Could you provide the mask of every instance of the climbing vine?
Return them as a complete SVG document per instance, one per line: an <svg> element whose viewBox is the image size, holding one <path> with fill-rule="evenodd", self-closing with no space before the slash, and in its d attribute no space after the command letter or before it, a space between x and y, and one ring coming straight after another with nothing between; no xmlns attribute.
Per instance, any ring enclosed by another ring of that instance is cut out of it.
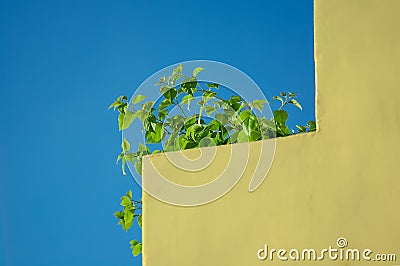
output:
<svg viewBox="0 0 400 266"><path fill-rule="evenodd" d="M199 67L194 69L190 76L183 75L181 64L167 77L161 77L157 84L161 98L158 102L146 101L145 95L136 95L130 102L126 96L119 96L109 107L119 112L118 119L118 126L120 131L127 129L136 119L140 121L145 138L145 143L133 148L125 137L121 145L122 152L117 156L117 163L121 160L122 173L126 175L125 169L127 162L131 162L135 167L136 171L141 175L142 171L142 160L143 156L157 153L211 146L240 143L315 131L316 127L315 121L310 121L305 125L296 125L296 131L287 127L288 113L285 109L289 104L303 110L297 99L297 94L292 92L283 92L272 98L281 103L280 107L273 111L273 118L259 116L268 101L257 99L251 102L246 102L240 95L230 95L220 89L220 84L197 81L197 74L205 69ZM128 191L121 199L120 205L124 208L114 213L123 229L127 231L136 222L142 228L141 200L134 200L132 192ZM131 240L132 255L137 256L142 252L142 243L136 240ZM197 103L199 111L193 114L192 105ZM171 109L179 109L179 114L172 115Z"/></svg>

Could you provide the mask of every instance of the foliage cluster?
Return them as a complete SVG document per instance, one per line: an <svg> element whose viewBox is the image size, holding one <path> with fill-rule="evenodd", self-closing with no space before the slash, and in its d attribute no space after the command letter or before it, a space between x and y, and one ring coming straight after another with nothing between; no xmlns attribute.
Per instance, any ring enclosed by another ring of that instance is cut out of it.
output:
<svg viewBox="0 0 400 266"><path fill-rule="evenodd" d="M273 117L269 118L256 115L262 112L264 105L268 104L266 100L258 99L248 103L239 95L227 95L220 91L220 85L215 83L206 83L198 81L197 76L199 72L204 71L202 67L195 68L190 76L183 75L182 64L174 69L171 75L167 77L161 77L160 81L155 85L159 87L161 97L158 102L149 101L145 102L146 96L137 94L129 103L127 96L119 96L109 107L119 111L118 126L120 131L127 129L136 119L140 120L146 143L140 144L135 151L131 151L131 146L127 139L123 139L121 146L122 150L117 159L122 161L122 173L126 175L125 167L127 162L131 162L135 167L136 171L141 175L142 167L142 157L149 154L195 148L255 141L268 138L282 137L294 134L315 131L316 126L314 121L310 121L305 125L297 125L297 132L287 127L288 113L284 108L290 104L302 110L302 106L297 100L297 93L283 92L273 98L281 103L280 107L273 111ZM140 228L142 219L141 213L141 201L132 200L132 192L128 191L121 199L121 205L124 211L117 211L115 215L124 230L128 230L133 224L136 217ZM136 240L131 240L132 255L136 256L141 253L142 244ZM193 114L190 110L194 102L198 105L199 111ZM178 114L171 110L179 110ZM156 150L154 144L158 145Z"/></svg>

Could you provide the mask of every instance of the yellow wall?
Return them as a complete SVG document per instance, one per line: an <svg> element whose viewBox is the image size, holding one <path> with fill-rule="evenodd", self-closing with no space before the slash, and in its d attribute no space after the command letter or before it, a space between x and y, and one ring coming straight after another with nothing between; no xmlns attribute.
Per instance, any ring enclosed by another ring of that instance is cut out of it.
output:
<svg viewBox="0 0 400 266"><path fill-rule="evenodd" d="M344 236L347 240L350 248L371 249L375 252L397 254L397 262L351 262L326 260L314 263L320 265L400 265L400 172L398 168L400 160L400 0L316 0L315 5L315 30L317 95L316 99L318 132L278 139L275 158L267 178L254 194L247 191L255 163L250 163L240 183L226 195L213 203L198 207L177 207L163 203L144 193L144 230L143 237L144 247L143 262L145 266L195 266L218 265L240 266L255 265L307 265L314 264L307 261L300 262L262 261L257 258L257 250L267 244L273 248L300 249L307 248L322 249L331 246L336 247L336 239ZM150 160L167 174L170 168L163 155L144 158L144 180L151 177ZM193 179L205 177L204 171L192 174ZM252 148L257 148L258 143L252 143Z"/></svg>

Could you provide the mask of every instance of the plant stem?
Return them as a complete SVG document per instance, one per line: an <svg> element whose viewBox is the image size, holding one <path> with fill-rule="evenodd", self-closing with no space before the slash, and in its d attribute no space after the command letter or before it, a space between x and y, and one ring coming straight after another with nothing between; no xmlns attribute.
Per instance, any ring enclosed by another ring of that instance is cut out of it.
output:
<svg viewBox="0 0 400 266"><path fill-rule="evenodd" d="M178 106L185 117L186 119L187 117L187 116L184 110L181 105L180 105L177 101L176 106Z"/></svg>

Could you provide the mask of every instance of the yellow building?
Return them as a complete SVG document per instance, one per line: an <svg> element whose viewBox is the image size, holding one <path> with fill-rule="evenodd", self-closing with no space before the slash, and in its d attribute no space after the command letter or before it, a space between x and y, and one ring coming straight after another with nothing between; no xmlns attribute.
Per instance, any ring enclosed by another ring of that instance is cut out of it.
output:
<svg viewBox="0 0 400 266"><path fill-rule="evenodd" d="M216 201L199 207L177 207L162 202L144 193L143 266L193 266L305 265L400 265L400 174L397 168L399 164L400 136L400 0L315 0L316 113L318 132L277 139L275 158L266 180L255 192L249 193L248 188L256 164L250 162L240 182L228 194ZM163 154L144 158L143 180L150 178L154 167L173 178L180 179L179 172L169 165ZM216 169L223 168L224 160L217 157L228 148L222 146L217 148ZM188 182L207 176L206 169L192 174ZM329 251L323 252L330 247L337 250L337 259L329 258ZM359 261L351 258L358 249L361 257ZM261 142L251 143L251 150L257 150ZM397 261L377 261L379 253L382 259L393 260L395 254ZM312 261L313 255L311 249L316 250L316 262ZM294 261L296 253L298 249L300 261ZM190 157L198 151L185 151ZM276 250L271 261L271 249Z"/></svg>

